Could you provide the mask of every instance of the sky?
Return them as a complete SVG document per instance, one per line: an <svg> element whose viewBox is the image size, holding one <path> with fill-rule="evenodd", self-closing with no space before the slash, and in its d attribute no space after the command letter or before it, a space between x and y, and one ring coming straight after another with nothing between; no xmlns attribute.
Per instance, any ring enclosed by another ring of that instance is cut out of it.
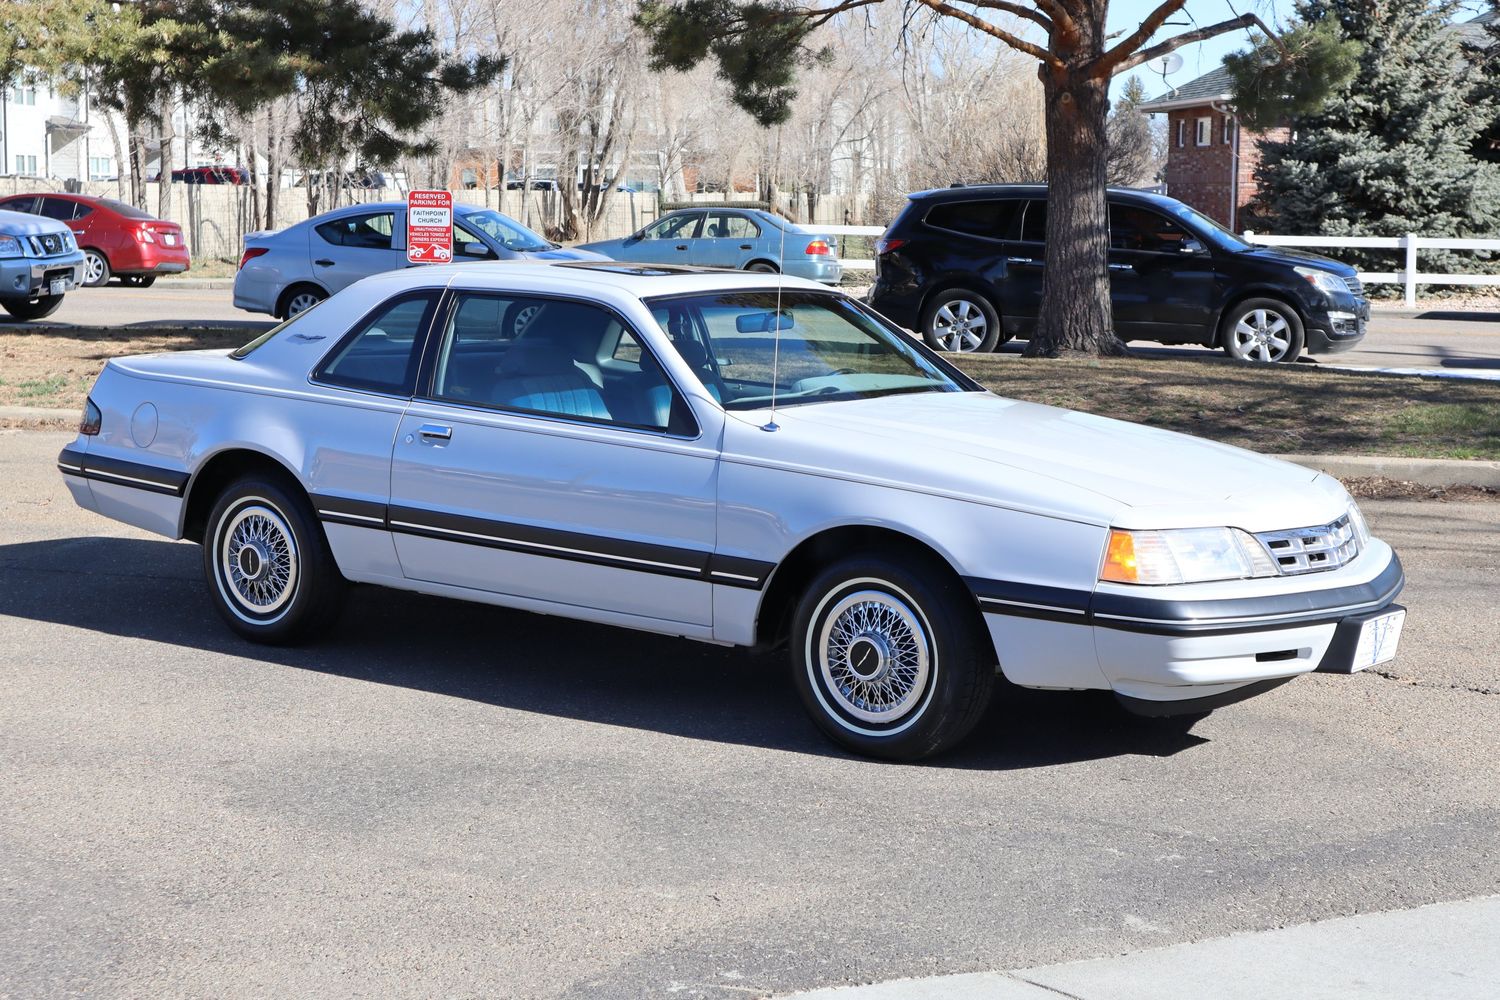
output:
<svg viewBox="0 0 1500 1000"><path fill-rule="evenodd" d="M1186 7L1156 34L1156 41L1164 40L1198 25L1205 26L1233 18L1238 14L1254 12L1273 28L1290 18L1295 8L1291 0L1188 0ZM1226 54L1247 48L1250 40L1246 31L1238 30L1177 50L1184 60L1183 68L1165 78L1141 66L1131 72L1141 76L1148 99L1159 97L1174 86L1185 84L1218 67ZM1110 0L1109 30L1133 30L1161 0ZM1484 8L1482 0L1465 4L1467 11L1460 11L1455 20L1470 20ZM1114 78L1111 95L1116 96L1130 73Z"/></svg>

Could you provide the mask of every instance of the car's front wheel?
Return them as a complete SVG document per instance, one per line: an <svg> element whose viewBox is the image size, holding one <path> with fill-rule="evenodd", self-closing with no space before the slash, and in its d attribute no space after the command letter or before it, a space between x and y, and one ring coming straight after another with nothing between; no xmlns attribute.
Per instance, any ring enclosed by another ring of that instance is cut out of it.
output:
<svg viewBox="0 0 1500 1000"><path fill-rule="evenodd" d="M1300 318L1294 309L1279 300L1267 298L1256 298L1240 303L1226 313L1221 328L1221 342L1226 353L1235 359L1262 363L1295 362L1304 348L1304 329Z"/></svg>
<svg viewBox="0 0 1500 1000"><path fill-rule="evenodd" d="M324 534L304 496L269 478L253 477L236 481L221 494L210 513L203 546L204 567L211 596L219 613L236 632L253 641L271 644L295 643L331 626L339 615L347 586L335 564Z"/></svg>
<svg viewBox="0 0 1500 1000"><path fill-rule="evenodd" d="M972 599L958 579L923 560L864 556L847 558L826 569L807 588L796 610L790 644L795 682L807 710L824 733L853 752L895 760L916 761L952 747L972 730L990 701L996 671L993 653Z"/></svg>
<svg viewBox="0 0 1500 1000"><path fill-rule="evenodd" d="M17 298L0 299L0 306L13 317L19 320L26 321L44 318L55 312L62 305L63 295L31 299Z"/></svg>
<svg viewBox="0 0 1500 1000"><path fill-rule="evenodd" d="M1001 340L1001 323L997 311L984 295L964 289L951 289L935 295L924 309L921 322L923 335L930 346L941 351L956 353L992 352Z"/></svg>

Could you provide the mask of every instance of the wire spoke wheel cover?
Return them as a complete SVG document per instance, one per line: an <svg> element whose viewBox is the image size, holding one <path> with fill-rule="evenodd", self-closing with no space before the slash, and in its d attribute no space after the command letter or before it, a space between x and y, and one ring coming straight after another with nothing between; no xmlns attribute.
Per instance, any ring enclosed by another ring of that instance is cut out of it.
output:
<svg viewBox="0 0 1500 1000"><path fill-rule="evenodd" d="M917 720L932 691L936 666L930 630L914 601L894 587L876 579L852 581L826 596L814 619L817 628L808 635L807 663L815 691L832 702L824 706L843 725L860 732L884 734L898 732Z"/></svg>
<svg viewBox="0 0 1500 1000"><path fill-rule="evenodd" d="M285 517L267 501L260 498L247 498L229 510L221 521L216 544L217 583L231 610L245 620L258 624L273 622L284 614L297 591L300 560L295 536Z"/></svg>

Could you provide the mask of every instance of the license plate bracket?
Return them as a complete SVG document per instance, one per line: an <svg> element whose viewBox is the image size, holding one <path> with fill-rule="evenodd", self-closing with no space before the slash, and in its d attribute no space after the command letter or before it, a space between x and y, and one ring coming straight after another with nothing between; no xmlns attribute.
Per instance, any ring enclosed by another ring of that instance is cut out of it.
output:
<svg viewBox="0 0 1500 1000"><path fill-rule="evenodd" d="M1354 673L1388 662L1396 656L1407 609L1400 605L1392 604L1378 611L1347 618L1340 622L1320 664L1316 669L1320 672Z"/></svg>

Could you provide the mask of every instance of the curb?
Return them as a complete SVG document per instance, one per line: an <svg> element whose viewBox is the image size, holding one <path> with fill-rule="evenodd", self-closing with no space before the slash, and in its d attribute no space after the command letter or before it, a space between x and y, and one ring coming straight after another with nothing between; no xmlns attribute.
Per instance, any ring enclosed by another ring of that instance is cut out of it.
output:
<svg viewBox="0 0 1500 1000"><path fill-rule="evenodd" d="M155 283L152 290L158 290L174 288L183 289L216 290L232 289L235 281L229 278L164 278Z"/></svg>
<svg viewBox="0 0 1500 1000"><path fill-rule="evenodd" d="M183 321L161 322L151 321L121 325L71 323L45 320L24 323L0 320L0 333L10 334L83 333L94 335L117 333L124 335L157 333L162 334L189 332L220 331L228 333L259 334L275 325L275 320L262 320Z"/></svg>
<svg viewBox="0 0 1500 1000"><path fill-rule="evenodd" d="M13 406L0 406L0 420L66 420L72 422L78 422L81 410L62 408L48 408Z"/></svg>
<svg viewBox="0 0 1500 1000"><path fill-rule="evenodd" d="M1277 454L1270 456L1326 473L1337 478L1384 477L1428 487L1470 486L1500 489L1500 462L1491 461L1407 458L1403 457Z"/></svg>

